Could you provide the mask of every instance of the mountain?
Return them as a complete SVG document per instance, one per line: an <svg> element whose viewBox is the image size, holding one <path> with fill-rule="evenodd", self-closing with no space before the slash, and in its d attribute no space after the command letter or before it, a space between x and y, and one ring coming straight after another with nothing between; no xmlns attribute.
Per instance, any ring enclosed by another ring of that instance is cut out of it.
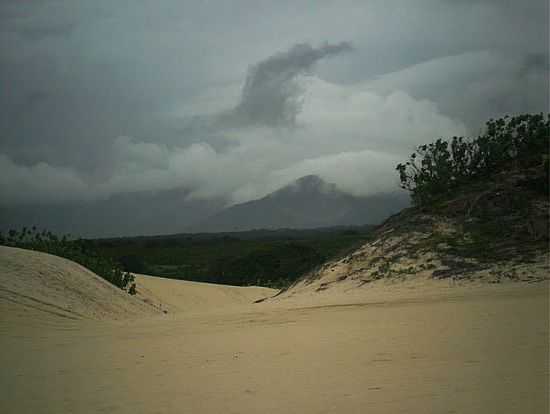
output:
<svg viewBox="0 0 550 414"><path fill-rule="evenodd" d="M326 182L316 175L308 175L260 199L255 200L231 206L188 228L188 231L213 232L232 231L241 231L255 229L298 228L310 228L348 225L377 224L387 217L405 207L409 204L408 196L401 193L378 194L366 197L359 197L343 192L334 184Z"/></svg>
<svg viewBox="0 0 550 414"><path fill-rule="evenodd" d="M226 200L221 198L206 200L195 200L188 197L189 191L182 188L160 191L149 191L117 194L103 200L37 205L23 205L15 207L0 207L0 231L6 231L12 228L30 227L34 225L41 229L46 229L58 234L69 234L88 238L99 237L171 234L186 232L228 232L258 229L296 228L297 229L378 223L391 214L408 205L408 197L400 194L383 194L361 198L343 192L334 185L326 182L315 175L303 177L263 198L225 208Z"/></svg>

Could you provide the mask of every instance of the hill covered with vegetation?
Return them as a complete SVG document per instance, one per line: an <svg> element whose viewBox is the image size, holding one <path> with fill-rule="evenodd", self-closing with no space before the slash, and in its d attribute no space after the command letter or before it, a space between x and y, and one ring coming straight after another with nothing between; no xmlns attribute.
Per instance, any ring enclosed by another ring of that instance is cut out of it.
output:
<svg viewBox="0 0 550 414"><path fill-rule="evenodd" d="M550 118L541 114L510 117L489 121L483 134L476 138L455 137L449 140L440 139L431 144L421 145L406 163L398 165L402 186L410 191L415 205L391 217L373 231L369 240L358 249L343 258L332 260L300 279L289 291L294 292L304 289L327 290L336 284L347 283L350 287L361 286L382 279L390 282L415 278L442 279L499 283L506 281L519 281L534 282L547 279L549 254L548 244L549 202L549 142Z"/></svg>

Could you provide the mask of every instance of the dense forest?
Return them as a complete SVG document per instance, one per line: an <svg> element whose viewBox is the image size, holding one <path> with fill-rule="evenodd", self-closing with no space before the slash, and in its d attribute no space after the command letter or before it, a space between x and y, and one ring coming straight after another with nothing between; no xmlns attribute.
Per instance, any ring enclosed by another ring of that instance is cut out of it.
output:
<svg viewBox="0 0 550 414"><path fill-rule="evenodd" d="M290 284L300 276L333 257L344 254L367 240L372 226L343 227L309 230L261 230L227 233L184 234L164 236L120 238L89 240L88 243L98 252L120 263L125 270L137 273L142 273L172 278L243 286L250 285L268 286L279 288Z"/></svg>

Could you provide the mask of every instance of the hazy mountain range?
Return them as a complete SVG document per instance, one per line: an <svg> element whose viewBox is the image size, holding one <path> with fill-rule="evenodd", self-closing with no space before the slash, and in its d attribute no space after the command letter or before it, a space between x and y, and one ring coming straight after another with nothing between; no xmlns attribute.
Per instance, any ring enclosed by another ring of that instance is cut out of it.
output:
<svg viewBox="0 0 550 414"><path fill-rule="evenodd" d="M117 195L108 199L91 202L37 205L0 208L0 230L34 225L59 233L95 237L147 235L193 232L239 231L255 229L296 228L310 228L349 225L376 224L409 204L408 196L402 193L382 194L365 197L357 197L343 192L335 185L324 181L317 176L308 175L260 199L225 207L226 201L222 199L204 200L192 200L188 198L188 191L181 189L167 191L130 193Z"/></svg>

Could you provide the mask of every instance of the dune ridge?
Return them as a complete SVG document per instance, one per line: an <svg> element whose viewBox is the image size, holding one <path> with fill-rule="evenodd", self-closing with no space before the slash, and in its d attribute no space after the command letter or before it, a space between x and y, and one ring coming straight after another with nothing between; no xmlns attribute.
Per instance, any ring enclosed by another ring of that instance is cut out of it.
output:
<svg viewBox="0 0 550 414"><path fill-rule="evenodd" d="M84 267L72 261L45 253L3 246L0 247L0 321L9 319L28 320L50 318L61 318L74 320L85 319L117 319L158 314L158 310L153 307L117 288Z"/></svg>

